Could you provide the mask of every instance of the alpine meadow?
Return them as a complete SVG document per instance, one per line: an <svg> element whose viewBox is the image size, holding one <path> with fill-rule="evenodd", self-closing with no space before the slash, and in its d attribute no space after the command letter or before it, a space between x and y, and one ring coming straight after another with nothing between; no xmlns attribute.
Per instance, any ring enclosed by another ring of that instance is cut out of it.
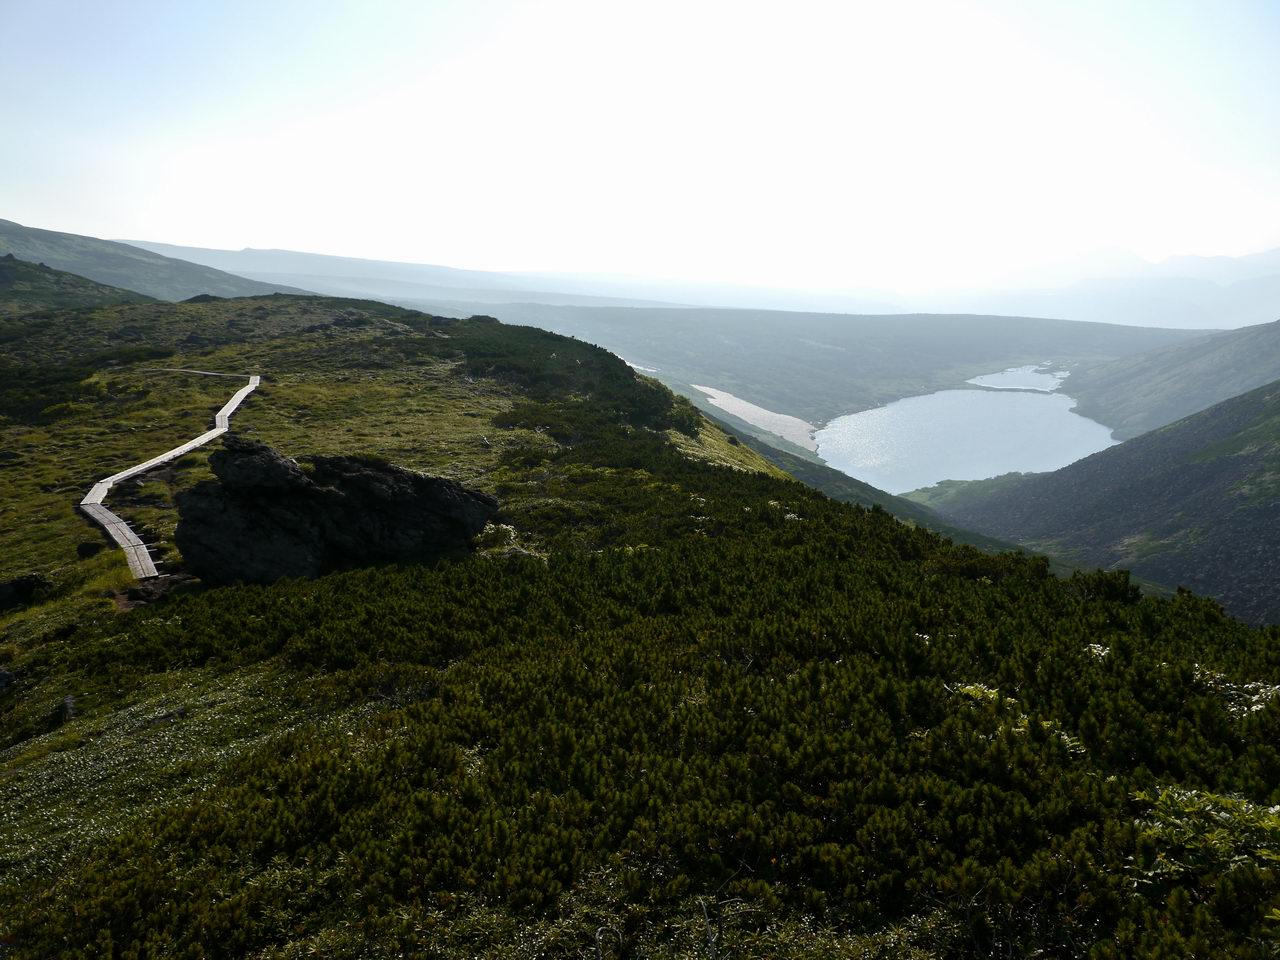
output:
<svg viewBox="0 0 1280 960"><path fill-rule="evenodd" d="M11 145L0 160L0 661L0 960L261 960L423 958L1276 959L1280 948L1280 131L1277 9L1262 0L1119 6L985 0L793 4L397 3L11 4L0 2Z"/></svg>

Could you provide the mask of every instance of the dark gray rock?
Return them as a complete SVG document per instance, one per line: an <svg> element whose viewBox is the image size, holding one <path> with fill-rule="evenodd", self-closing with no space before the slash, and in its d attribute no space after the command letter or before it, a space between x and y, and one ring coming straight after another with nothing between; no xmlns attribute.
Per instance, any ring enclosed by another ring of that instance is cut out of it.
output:
<svg viewBox="0 0 1280 960"><path fill-rule="evenodd" d="M0 582L0 610L5 610L30 604L39 592L50 589L52 585L48 579L38 574L26 574L7 581Z"/></svg>
<svg viewBox="0 0 1280 960"><path fill-rule="evenodd" d="M223 448L213 453L209 458L210 467L223 485L233 490L246 490L253 491L302 489L308 485L307 477L297 462L280 454L263 443L241 438L237 435L228 433L223 437Z"/></svg>
<svg viewBox="0 0 1280 960"><path fill-rule="evenodd" d="M465 549L499 508L496 499L448 480L359 457L314 457L310 473L263 444L227 434L222 448L209 461L217 480L203 482L176 497L180 520L174 537L189 570L207 583L271 582L282 577L314 576L334 570L387 562L420 562Z"/></svg>

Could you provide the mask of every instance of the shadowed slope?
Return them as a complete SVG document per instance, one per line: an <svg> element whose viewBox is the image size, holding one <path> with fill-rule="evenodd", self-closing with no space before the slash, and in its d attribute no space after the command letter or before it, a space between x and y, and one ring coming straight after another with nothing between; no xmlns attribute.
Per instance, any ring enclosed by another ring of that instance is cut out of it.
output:
<svg viewBox="0 0 1280 960"><path fill-rule="evenodd" d="M969 483L944 483L909 495L957 524L1055 554L1084 566L1123 567L1168 586L1183 585L1217 598L1234 614L1255 622L1280 622L1280 382L1275 382L1050 473L1008 476Z"/></svg>

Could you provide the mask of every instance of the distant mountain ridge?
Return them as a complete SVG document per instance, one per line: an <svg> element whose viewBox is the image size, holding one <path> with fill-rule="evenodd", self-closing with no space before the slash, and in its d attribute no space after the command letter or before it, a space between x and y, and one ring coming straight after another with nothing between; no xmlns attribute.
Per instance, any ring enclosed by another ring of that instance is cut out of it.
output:
<svg viewBox="0 0 1280 960"><path fill-rule="evenodd" d="M12 221L0 219L0 255L11 253L18 259L47 265L103 284L134 291L157 299L177 301L204 294L228 297L250 296L274 293L300 293L305 291L294 287L249 279L205 266L169 257L118 242L25 226Z"/></svg>
<svg viewBox="0 0 1280 960"><path fill-rule="evenodd" d="M1202 275L1095 278L1057 287L1006 290L929 301L932 307L956 311L1058 317L1083 321L1165 327L1232 329L1271 321L1280 317L1280 268L1273 274L1221 281ZM1195 273L1230 276L1235 267L1196 266Z"/></svg>
<svg viewBox="0 0 1280 960"><path fill-rule="evenodd" d="M266 282L293 285L336 295L373 297L413 307L465 313L467 303L527 303L588 306L683 306L854 314L933 313L1044 317L1113 324L1181 328L1230 329L1280 319L1280 248L1244 256L1177 256L1154 264L1130 254L1095 263L1087 272L1074 271L981 292L945 291L934 294L915 294L873 289L801 289L607 274L471 270L430 264L378 260L276 249L227 250L126 239L128 245Z"/></svg>
<svg viewBox="0 0 1280 960"><path fill-rule="evenodd" d="M1239 257L1219 256L1178 256L1169 258L1153 266L1151 272L1163 276L1178 276L1198 278L1223 283L1229 283L1280 275L1280 247Z"/></svg>
<svg viewBox="0 0 1280 960"><path fill-rule="evenodd" d="M884 313L899 309L894 297L843 291L809 291L726 283L593 274L470 270L431 264L378 260L285 250L248 248L233 250L183 246L151 241L122 241L141 248L263 280L294 283L323 292L374 297L409 306L465 314L468 304L517 303L590 306L699 306L723 308Z"/></svg>
<svg viewBox="0 0 1280 960"><path fill-rule="evenodd" d="M1176 256L1154 264L1132 255L1098 265L1084 275L1076 274L977 293L924 298L930 308L1004 314L1062 317L1075 320L1182 328L1196 327L1230 329L1270 322L1280 318L1280 248L1243 256Z"/></svg>
<svg viewBox="0 0 1280 960"><path fill-rule="evenodd" d="M542 278L498 272L468 270L438 265L385 261L272 249L226 250L183 246L147 241L128 241L131 245L166 256L182 259L264 282L291 284L331 295L371 297L409 306L440 302L494 303L530 301L557 304L634 306L662 306L658 300L582 293L538 283Z"/></svg>
<svg viewBox="0 0 1280 960"><path fill-rule="evenodd" d="M1017 474L967 483L950 481L906 495L958 525L1055 555L1079 565L1131 569L1142 577L1171 586L1185 586L1218 599L1234 615L1252 622L1280 623L1280 381L1276 381L1047 474Z"/></svg>

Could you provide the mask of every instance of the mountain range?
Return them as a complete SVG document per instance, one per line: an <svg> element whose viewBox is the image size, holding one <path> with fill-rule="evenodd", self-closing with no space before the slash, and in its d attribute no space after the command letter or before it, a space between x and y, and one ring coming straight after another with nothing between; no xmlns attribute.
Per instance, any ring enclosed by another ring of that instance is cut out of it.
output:
<svg viewBox="0 0 1280 960"><path fill-rule="evenodd" d="M896 293L877 290L788 290L759 286L589 274L494 272L323 255L282 250L222 250L128 240L134 246L245 276L343 295L370 296L424 309L465 312L471 304L529 303L590 306L633 306L676 305L818 313L888 314L937 313L1061 318L1087 322L1192 329L1236 328L1280 319L1280 248L1240 257L1173 257L1156 264L1131 256L1113 259L1053 280L1042 278L1025 286L1009 285L984 292Z"/></svg>
<svg viewBox="0 0 1280 960"><path fill-rule="evenodd" d="M948 310L1068 318L1087 321L1181 328L1236 328L1280 319L1280 269L1272 265L1280 250L1257 257L1258 269L1270 269L1272 273L1238 279L1212 279L1213 275L1228 278L1249 271L1225 266L1218 270L1196 262L1187 268L1191 275L1112 277L1083 280L1059 288L1002 291L978 295L948 295L943 302Z"/></svg>

